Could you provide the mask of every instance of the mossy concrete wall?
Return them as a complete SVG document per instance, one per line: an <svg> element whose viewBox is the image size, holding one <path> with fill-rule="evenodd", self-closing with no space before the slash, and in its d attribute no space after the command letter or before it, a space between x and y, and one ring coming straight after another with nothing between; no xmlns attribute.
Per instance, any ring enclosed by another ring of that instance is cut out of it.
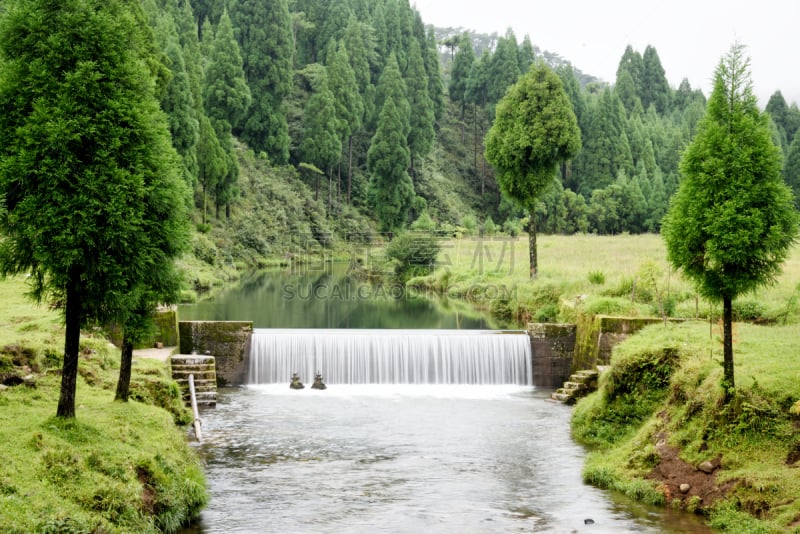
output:
<svg viewBox="0 0 800 534"><path fill-rule="evenodd" d="M159 343L166 347L174 347L178 345L178 331L177 308L173 306L170 307L160 308L153 314L153 321L154 327L151 335L137 343L134 348L138 349L145 348L151 348L155 346ZM123 331L118 324L109 324L106 327L110 341L118 347L121 347Z"/></svg>
<svg viewBox="0 0 800 534"><path fill-rule="evenodd" d="M662 319L653 317L616 317L600 315L579 317L577 327L578 333L573 364L573 370L590 369L600 365L607 365L610 361L613 347L645 326L663 321Z"/></svg>
<svg viewBox="0 0 800 534"><path fill-rule="evenodd" d="M209 354L215 357L217 382L219 386L241 385L246 383L249 364L248 358L253 325L252 321L179 321L180 354L190 354L194 351L199 354Z"/></svg>
<svg viewBox="0 0 800 534"><path fill-rule="evenodd" d="M568 324L536 323L529 323L528 331L531 342L532 356L533 385L543 387L554 387L559 386L568 379L572 371L577 330L576 325Z"/></svg>

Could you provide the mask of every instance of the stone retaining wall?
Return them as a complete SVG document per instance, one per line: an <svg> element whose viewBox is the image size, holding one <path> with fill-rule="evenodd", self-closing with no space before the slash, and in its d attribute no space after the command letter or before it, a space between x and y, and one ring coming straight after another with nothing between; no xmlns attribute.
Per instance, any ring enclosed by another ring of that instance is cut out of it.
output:
<svg viewBox="0 0 800 534"><path fill-rule="evenodd" d="M179 321L180 354L190 354L194 351L198 354L210 354L216 358L216 374L218 387L246 384L249 363L248 358L250 346L250 340L253 329L253 321Z"/></svg>
<svg viewBox="0 0 800 534"><path fill-rule="evenodd" d="M574 350L576 339L576 325L568 324L536 323L529 323L528 331L531 342L533 377L533 386L552 387L560 386L570 375L572 371Z"/></svg>

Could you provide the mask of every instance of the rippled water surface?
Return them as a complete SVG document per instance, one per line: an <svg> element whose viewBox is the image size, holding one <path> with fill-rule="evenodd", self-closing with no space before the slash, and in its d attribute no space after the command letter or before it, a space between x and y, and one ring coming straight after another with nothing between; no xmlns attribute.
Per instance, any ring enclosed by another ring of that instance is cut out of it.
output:
<svg viewBox="0 0 800 534"><path fill-rule="evenodd" d="M580 473L585 452L569 439L569 407L548 402L549 392L518 386L330 386L326 391L290 390L286 384L221 390L217 408L203 413L204 442L197 447L205 461L212 499L193 532L264 532L287 533L347 532L438 533L530 532L708 532L693 516L646 508L615 500L609 493L582 484Z"/></svg>

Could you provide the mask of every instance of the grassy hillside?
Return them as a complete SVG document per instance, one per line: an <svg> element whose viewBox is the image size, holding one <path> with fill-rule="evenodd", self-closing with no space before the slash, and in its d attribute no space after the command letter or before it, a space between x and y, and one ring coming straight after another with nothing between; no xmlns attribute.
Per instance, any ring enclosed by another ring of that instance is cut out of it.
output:
<svg viewBox="0 0 800 534"><path fill-rule="evenodd" d="M619 491L641 500L707 514L711 525L727 532L746 533L799 532L800 528L800 477L796 476L800 461L800 361L795 355L800 325L765 326L737 323L735 347L737 393L734 401L727 405L723 402L720 334L702 322L648 327L616 348L610 369L601 375L599 391L578 402L571 424L577 440L591 447L584 471L584 480L594 485Z"/></svg>
<svg viewBox="0 0 800 534"><path fill-rule="evenodd" d="M103 338L87 334L82 336L75 420L62 420L54 417L59 394L63 331L58 313L46 307L37 307L24 297L26 286L23 279L0 280L0 383L6 383L0 390L0 496L0 531L11 533L46 532L98 532L119 533L174 532L206 503L205 480L197 457L187 444L184 431L174 423L186 424L190 417L182 403L177 385L168 378L163 362L142 360L134 364L130 403L113 402L120 353Z"/></svg>

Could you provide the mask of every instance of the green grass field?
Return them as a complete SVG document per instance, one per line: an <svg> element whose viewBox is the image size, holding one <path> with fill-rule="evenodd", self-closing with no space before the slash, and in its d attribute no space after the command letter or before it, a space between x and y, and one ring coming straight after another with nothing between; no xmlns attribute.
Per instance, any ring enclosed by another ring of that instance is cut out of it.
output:
<svg viewBox="0 0 800 534"><path fill-rule="evenodd" d="M123 403L113 401L120 355L102 336L82 335L75 420L62 420L55 417L60 385L60 370L64 341L60 312L34 304L24 296L27 287L23 278L0 279L0 377L33 375L32 385L17 385L0 391L0 531L5 533L54 532L106 532L110 533L173 532L197 513L206 502L205 481L199 461L187 444L185 433L174 421L187 422L178 387L168 379L163 361L136 360L131 385L131 397L145 401Z"/></svg>
<svg viewBox="0 0 800 534"><path fill-rule="evenodd" d="M527 237L462 238L443 242L435 270L432 274L411 279L408 284L468 299L522 323L531 320L574 321L575 304L590 312L631 315L661 315L662 307L670 317L704 317L720 314L721 307L698 298L692 284L671 268L667 262L665 244L659 235L627 235L613 236L578 235L568 236L543 235L538 238L538 275L534 281L529 278ZM748 319L772 323L791 323L800 321L800 247L795 245L776 284L737 298L736 308Z"/></svg>

